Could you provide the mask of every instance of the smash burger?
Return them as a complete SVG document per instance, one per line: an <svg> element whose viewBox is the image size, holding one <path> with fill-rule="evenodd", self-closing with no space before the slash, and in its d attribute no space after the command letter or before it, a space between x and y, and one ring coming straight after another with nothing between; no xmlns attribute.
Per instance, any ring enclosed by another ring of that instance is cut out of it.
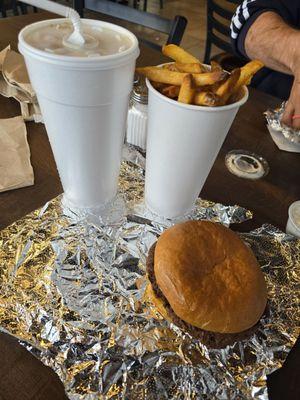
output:
<svg viewBox="0 0 300 400"><path fill-rule="evenodd" d="M189 221L174 226L165 231L150 249L147 260L147 270L149 281L146 292L147 297L164 317L212 348L221 348L250 336L257 328L260 319L266 309L267 299L267 292L265 280L257 261L250 248L232 231L219 224L206 221Z"/></svg>

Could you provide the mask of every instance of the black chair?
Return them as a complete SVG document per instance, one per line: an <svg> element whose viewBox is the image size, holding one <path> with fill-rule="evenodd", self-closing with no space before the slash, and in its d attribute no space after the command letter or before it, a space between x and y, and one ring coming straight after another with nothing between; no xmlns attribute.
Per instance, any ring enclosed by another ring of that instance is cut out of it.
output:
<svg viewBox="0 0 300 400"><path fill-rule="evenodd" d="M166 44L175 44L179 45L182 39L187 23L187 19L182 16L177 16L172 20L167 19L151 13L146 12L108 0L74 0L74 7L81 17L83 16L84 9L99 12L106 15L133 23L161 32L166 33L168 36ZM155 49L160 49L161 46L146 39L140 38L140 41Z"/></svg>
<svg viewBox="0 0 300 400"><path fill-rule="evenodd" d="M0 14L3 18L7 17L7 13L8 11L12 11L13 15L19 15L18 12L18 10L16 6L16 2L1 0L0 1Z"/></svg>
<svg viewBox="0 0 300 400"><path fill-rule="evenodd" d="M143 10L146 11L147 11L147 0L144 0L143 3ZM163 9L163 0L160 0L160 9ZM139 1L135 0L134 3L135 8L137 8L136 6L138 2Z"/></svg>
<svg viewBox="0 0 300 400"><path fill-rule="evenodd" d="M26 4L19 1L13 0L8 1L10 0L4 1L6 0L1 0L0 3L0 9L1 17L7 17L7 13L8 11L12 11L13 15L17 16L21 14L27 14L28 12L29 7L32 7ZM37 8L33 6L33 11L37 13Z"/></svg>
<svg viewBox="0 0 300 400"><path fill-rule="evenodd" d="M207 0L207 31L206 46L204 60L205 64L210 62L212 44L224 52L213 59L217 58L219 62L226 60L233 64L237 64L236 66L244 65L244 61L233 55L233 52L230 41L230 26L231 20L237 6L241 4L241 0L227 0L222 2L222 6L214 0ZM223 6L227 3L226 8Z"/></svg>

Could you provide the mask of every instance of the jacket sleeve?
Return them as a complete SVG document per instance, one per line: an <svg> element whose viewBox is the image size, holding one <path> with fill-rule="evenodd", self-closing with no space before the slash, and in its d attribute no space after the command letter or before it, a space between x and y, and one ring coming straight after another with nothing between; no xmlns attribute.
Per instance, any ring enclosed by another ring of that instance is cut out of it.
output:
<svg viewBox="0 0 300 400"><path fill-rule="evenodd" d="M300 0L244 0L238 8L233 16L230 27L232 44L235 53L241 56L247 57L244 44L247 32L258 16L267 11L272 11L280 15L285 22L294 27L300 28Z"/></svg>

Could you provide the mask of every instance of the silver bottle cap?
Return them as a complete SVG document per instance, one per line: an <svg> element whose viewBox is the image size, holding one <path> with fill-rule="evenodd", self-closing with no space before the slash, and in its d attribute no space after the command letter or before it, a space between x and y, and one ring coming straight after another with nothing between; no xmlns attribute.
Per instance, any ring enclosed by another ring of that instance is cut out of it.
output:
<svg viewBox="0 0 300 400"><path fill-rule="evenodd" d="M146 86L140 83L138 85L134 85L131 97L131 99L139 103L144 104L148 104L148 90Z"/></svg>

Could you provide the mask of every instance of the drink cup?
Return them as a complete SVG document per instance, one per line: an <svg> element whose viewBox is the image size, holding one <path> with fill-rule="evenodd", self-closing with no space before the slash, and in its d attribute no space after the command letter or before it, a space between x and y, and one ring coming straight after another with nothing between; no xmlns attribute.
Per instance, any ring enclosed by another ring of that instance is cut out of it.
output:
<svg viewBox="0 0 300 400"><path fill-rule="evenodd" d="M125 36L131 41L128 49L117 54L94 57L77 57L53 54L33 47L26 40L31 31L48 26L48 24L61 24L65 19L52 20L37 22L26 27L19 33L19 50L24 56L30 79L37 96L64 191L65 199L69 205L81 208L101 207L112 201L116 194L121 157L122 146L124 138L129 97L132 86L135 65L135 61L139 53L137 39L132 33L121 27L100 21L83 19L83 24L92 28L107 28Z"/></svg>
<svg viewBox="0 0 300 400"><path fill-rule="evenodd" d="M243 97L235 103L218 107L208 107L182 104L161 94L147 81L149 91L148 104L148 128L145 185L145 203L149 210L162 217L171 218L181 217L188 213L192 210L226 136L240 106L245 103L248 97L248 91L246 87L243 88Z"/></svg>

